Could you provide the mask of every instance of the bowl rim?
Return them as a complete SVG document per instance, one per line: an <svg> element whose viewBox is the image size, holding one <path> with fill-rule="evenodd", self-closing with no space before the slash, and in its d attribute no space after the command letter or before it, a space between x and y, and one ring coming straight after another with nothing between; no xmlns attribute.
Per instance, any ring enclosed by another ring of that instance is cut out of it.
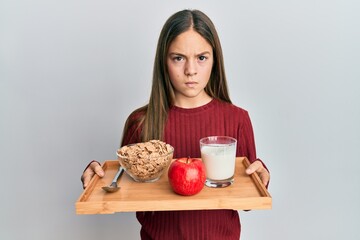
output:
<svg viewBox="0 0 360 240"><path fill-rule="evenodd" d="M167 154L163 155L153 156L148 155L148 157L144 158L141 159L155 159L161 157L165 157L169 156L169 155L174 153L174 147L171 145L167 143L165 143L171 147L171 152L170 150ZM119 155L119 151L122 147L135 145L138 144L138 143L134 143L126 145L125 145L121 147L116 150L116 155L121 158L129 158L129 156L124 156L120 154ZM143 143L144 142L139 142L139 143ZM137 156L132 156L135 157Z"/></svg>

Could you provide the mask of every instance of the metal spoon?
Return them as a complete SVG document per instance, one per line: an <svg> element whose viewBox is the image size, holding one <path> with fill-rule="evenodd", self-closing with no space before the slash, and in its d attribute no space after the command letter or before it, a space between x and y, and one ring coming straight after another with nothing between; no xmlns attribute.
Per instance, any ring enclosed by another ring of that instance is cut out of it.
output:
<svg viewBox="0 0 360 240"><path fill-rule="evenodd" d="M117 182L120 177L124 171L124 168L120 166L118 171L113 179L111 184L109 186L105 186L101 188L107 192L111 192L110 193L118 191L120 188L119 186L118 188Z"/></svg>

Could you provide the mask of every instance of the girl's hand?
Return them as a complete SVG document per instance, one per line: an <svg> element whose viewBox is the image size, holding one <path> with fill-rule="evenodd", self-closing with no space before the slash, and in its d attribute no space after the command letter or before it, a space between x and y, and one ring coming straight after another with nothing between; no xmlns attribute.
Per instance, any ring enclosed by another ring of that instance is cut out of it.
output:
<svg viewBox="0 0 360 240"><path fill-rule="evenodd" d="M95 161L91 162L87 168L86 168L81 177L81 180L83 184L83 188L85 189L88 185L93 176L96 174L100 177L103 177L104 175L104 171L99 163Z"/></svg>
<svg viewBox="0 0 360 240"><path fill-rule="evenodd" d="M246 170L246 173L249 175L255 172L257 172L261 180L266 187L270 179L270 175L269 173L263 165L261 161L257 160L251 164Z"/></svg>

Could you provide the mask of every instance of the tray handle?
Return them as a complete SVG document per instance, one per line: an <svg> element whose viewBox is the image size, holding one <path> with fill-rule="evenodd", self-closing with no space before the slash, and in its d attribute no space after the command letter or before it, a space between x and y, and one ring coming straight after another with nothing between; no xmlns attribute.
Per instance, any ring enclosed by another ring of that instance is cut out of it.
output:
<svg viewBox="0 0 360 240"><path fill-rule="evenodd" d="M262 182L257 172L254 172L254 173L250 175L257 187L261 193L264 197L271 197L266 187ZM243 163L246 169L247 168L250 166L250 160L249 162L248 158L244 157L243 162Z"/></svg>

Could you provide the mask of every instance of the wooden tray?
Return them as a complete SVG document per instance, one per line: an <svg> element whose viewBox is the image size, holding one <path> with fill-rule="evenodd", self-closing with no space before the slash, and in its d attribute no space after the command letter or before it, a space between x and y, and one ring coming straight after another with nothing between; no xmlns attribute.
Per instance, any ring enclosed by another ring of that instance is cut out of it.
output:
<svg viewBox="0 0 360 240"><path fill-rule="evenodd" d="M272 205L272 199L266 188L261 182L258 175L255 173L249 176L245 172L245 168L250 164L247 158L243 157L237 157L236 164L235 179L233 185L223 188L210 188L205 186L200 193L192 196L183 196L175 194L168 183L167 173L166 171L158 181L151 183L139 183L132 180L128 175L124 173L119 181L121 189L114 193L106 193L101 187L109 184L118 170L119 164L118 160L108 160L103 163L103 167L105 171L105 175L102 179L97 176L93 177L89 185L83 192L78 199L76 205L76 214L110 214L118 212L181 210L220 209L248 210L263 209L271 209Z"/></svg>

